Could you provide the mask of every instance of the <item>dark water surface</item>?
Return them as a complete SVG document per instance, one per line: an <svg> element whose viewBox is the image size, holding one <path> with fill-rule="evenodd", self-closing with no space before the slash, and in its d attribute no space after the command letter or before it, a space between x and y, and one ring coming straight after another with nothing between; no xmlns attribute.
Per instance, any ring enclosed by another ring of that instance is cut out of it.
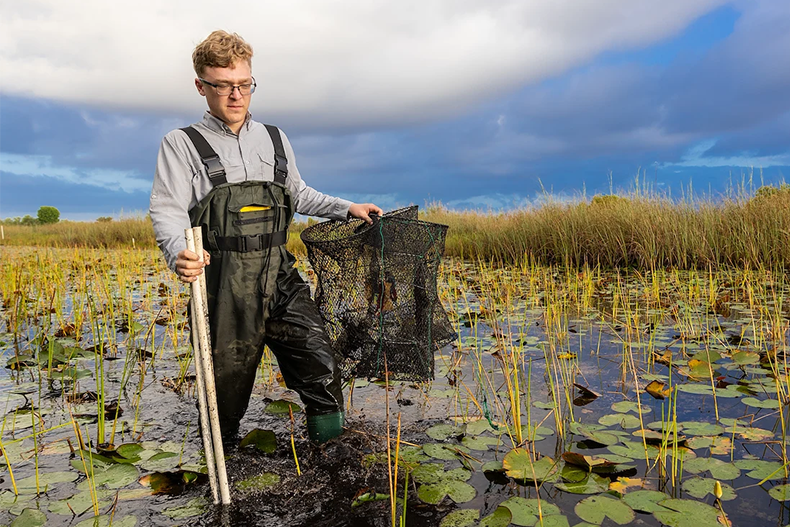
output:
<svg viewBox="0 0 790 527"><path fill-rule="evenodd" d="M459 509L479 511L479 519L445 525L509 525L490 517L505 500L540 498L561 511L545 518L546 525L576 525L592 517L584 509L594 495L626 504L629 493L653 489L683 503L703 503L723 510L733 525L787 525L790 521L785 473L788 387L786 362L790 289L781 276L741 272L650 275L561 272L554 270L492 270L449 261L442 276L443 301L461 337L437 353L435 382L418 385L357 380L347 391L347 432L321 447L307 442L302 416L270 413L272 401L299 399L278 383L276 364L264 362L242 431L273 430L276 450L267 454L250 447L228 449L228 462L234 503L229 507L212 506L201 454L184 312L188 297L153 255L125 264L123 254L90 277L92 286L80 286L88 253L26 251L5 254L0 276L31 275L2 290L0 317L2 440L7 455L0 464L0 524L45 525L108 525L145 525L390 526L390 499L353 503L360 494L388 494L387 413L393 450L399 417L402 447L397 496L403 496L403 473L410 471L406 526L434 526ZM688 513L662 517L637 509L629 525L716 525L694 505ZM536 482L502 466L518 453L555 467ZM93 461L100 522L95 522L75 424L85 445L83 456L105 453ZM567 452L614 460L619 465L595 476L568 461ZM423 493L457 468L456 493L438 501ZM133 452L126 458L99 449L98 408L105 406L104 439ZM61 283L35 277L36 257L62 266ZM656 399L644 390L653 380L677 401ZM250 479L269 472L280 479L272 486L252 485ZM525 434L520 445L515 434L514 393ZM714 481L720 481L724 494L718 503L712 494ZM66 337L55 335L70 323L81 326ZM667 432L676 423L679 436L675 450ZM425 476L434 463L442 466L441 476ZM15 498L8 463L20 492ZM104 342L102 361L92 348ZM532 525L528 520L513 518L513 525Z"/></svg>

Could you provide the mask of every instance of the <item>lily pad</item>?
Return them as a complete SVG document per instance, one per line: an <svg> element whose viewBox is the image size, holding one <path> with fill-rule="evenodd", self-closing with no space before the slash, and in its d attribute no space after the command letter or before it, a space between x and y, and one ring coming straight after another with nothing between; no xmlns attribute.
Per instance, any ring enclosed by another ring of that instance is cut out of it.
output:
<svg viewBox="0 0 790 527"><path fill-rule="evenodd" d="M790 501L790 484L781 484L783 485L778 485L770 489L768 493L774 499L781 502Z"/></svg>
<svg viewBox="0 0 790 527"><path fill-rule="evenodd" d="M362 506L366 503L378 501L385 501L391 499L389 494L370 492L366 492L353 499L350 507L355 508Z"/></svg>
<svg viewBox="0 0 790 527"><path fill-rule="evenodd" d="M94 470L93 478L95 487L103 485L112 489L119 489L137 481L139 477L138 469L134 465L126 464L115 464L103 470L98 468Z"/></svg>
<svg viewBox="0 0 790 527"><path fill-rule="evenodd" d="M22 512L10 525L10 527L38 527L42 526L46 523L47 519L45 514L39 510L30 508L26 508Z"/></svg>
<svg viewBox="0 0 790 527"><path fill-rule="evenodd" d="M619 443L620 439L617 435L602 429L599 426L587 425L573 422L575 423L570 423L569 428L572 433L582 436L594 442L605 445L613 445Z"/></svg>
<svg viewBox="0 0 790 527"><path fill-rule="evenodd" d="M633 510L646 513L650 513L669 510L658 504L669 497L663 492L651 490L638 490L624 495L622 499L625 503L629 505Z"/></svg>
<svg viewBox="0 0 790 527"><path fill-rule="evenodd" d="M421 485L418 490L418 497L423 501L427 503L437 505L447 496L456 503L464 503L473 499L476 495L476 490L470 485L462 481L450 479L444 479L436 483Z"/></svg>
<svg viewBox="0 0 790 527"><path fill-rule="evenodd" d="M739 351L732 354L732 359L736 364L741 365L751 365L759 363L759 354L753 352L743 351Z"/></svg>
<svg viewBox="0 0 790 527"><path fill-rule="evenodd" d="M179 465L179 454L172 452L159 452L139 463L140 468L147 471L158 472L164 472L173 470Z"/></svg>
<svg viewBox="0 0 790 527"><path fill-rule="evenodd" d="M630 412L639 413L640 405L634 401L619 401L611 405L611 409L619 413L625 413ZM643 404L642 403L641 408L642 413L648 413L652 411L650 407Z"/></svg>
<svg viewBox="0 0 790 527"><path fill-rule="evenodd" d="M275 485L279 483L281 478L277 473L266 473L260 474L236 483L236 487L243 492L248 492L261 490Z"/></svg>
<svg viewBox="0 0 790 527"><path fill-rule="evenodd" d="M738 437L747 441L763 441L768 440L773 438L775 434L772 431L759 428L748 428L739 427L737 430Z"/></svg>
<svg viewBox="0 0 790 527"><path fill-rule="evenodd" d="M699 457L686 461L683 468L688 472L694 474L699 474L708 471L714 479L723 480L733 480L740 476L741 471L734 464L714 458L703 458Z"/></svg>
<svg viewBox="0 0 790 527"><path fill-rule="evenodd" d="M494 460L484 463L481 468L485 472L504 472L504 468L501 461Z"/></svg>
<svg viewBox="0 0 790 527"><path fill-rule="evenodd" d="M542 481L551 480L557 473L558 469L554 461L549 457L545 457L533 462L529 452L525 449L521 448L516 448L507 453L503 460L503 466L508 476L517 480L527 480Z"/></svg>
<svg viewBox="0 0 790 527"><path fill-rule="evenodd" d="M669 396L672 390L662 381L653 379L645 388L645 391L650 395L656 399L662 400Z"/></svg>
<svg viewBox="0 0 790 527"><path fill-rule="evenodd" d="M93 507L93 497L90 491L83 491L69 498L56 501L49 503L49 511L53 513L68 516L75 514L79 516ZM109 504L109 498L115 495L115 491L111 490L107 490L97 489L96 493L99 507L102 508Z"/></svg>
<svg viewBox="0 0 790 527"><path fill-rule="evenodd" d="M697 383L689 383L681 384L677 385L678 391L691 394L702 395L713 395L713 389L710 384ZM704 376L708 376L707 367L704 372Z"/></svg>
<svg viewBox="0 0 790 527"><path fill-rule="evenodd" d="M599 424L606 426L619 426L625 429L638 428L641 424L638 416L622 413L615 413L617 414L603 415L598 421Z"/></svg>
<svg viewBox="0 0 790 527"><path fill-rule="evenodd" d="M75 472L48 472L40 471L38 479L38 490L41 494L52 489L55 484L59 483L72 482L78 478L79 474ZM17 489L20 494L33 494L37 493L36 478L34 475L16 481Z"/></svg>
<svg viewBox="0 0 790 527"><path fill-rule="evenodd" d="M694 450L709 448L712 455L725 455L729 454L732 448L732 442L730 437L722 436L716 436L712 437L704 436L696 436L689 439L685 445Z"/></svg>
<svg viewBox="0 0 790 527"><path fill-rule="evenodd" d="M693 477L689 479L685 479L682 484L682 489L690 495L701 500L709 494L715 497L714 486L717 480L710 478ZM721 501L729 501L735 499L736 494L733 488L729 485L724 483L720 483L722 492Z"/></svg>
<svg viewBox="0 0 790 527"><path fill-rule="evenodd" d="M658 511L653 513L655 518L669 527L721 527L725 524L718 521L720 513L719 509L698 501L681 499L668 499L658 503L668 511Z"/></svg>
<svg viewBox="0 0 790 527"><path fill-rule="evenodd" d="M445 516L439 523L439 527L472 527L476 526L480 513L478 510L466 509L460 509L452 512Z"/></svg>
<svg viewBox="0 0 790 527"><path fill-rule="evenodd" d="M608 447L608 450L614 454L633 459L645 459L645 447L642 442L630 441L623 441L623 445L612 445ZM648 456L653 449L655 448L648 446Z"/></svg>
<svg viewBox="0 0 790 527"><path fill-rule="evenodd" d="M301 407L297 404L290 401L284 400L276 400L266 405L264 409L265 412L271 414L281 416L289 416L289 408L294 414L302 411Z"/></svg>
<svg viewBox="0 0 790 527"><path fill-rule="evenodd" d="M780 462L748 459L744 459L735 461L735 466L746 472L746 476L756 480L771 479L783 479L785 475Z"/></svg>
<svg viewBox="0 0 790 527"><path fill-rule="evenodd" d="M480 522L479 527L506 527L511 524L512 516L510 510L502 506L497 507L493 513L483 518Z"/></svg>
<svg viewBox="0 0 790 527"><path fill-rule="evenodd" d="M440 424L428 428L425 432L428 436L437 441L445 441L452 437L458 437L464 434L465 427L451 424Z"/></svg>
<svg viewBox="0 0 790 527"><path fill-rule="evenodd" d="M542 426L536 426L528 424L521 427L522 437L526 440L537 442L542 440L549 436L553 435L554 431L550 428Z"/></svg>
<svg viewBox="0 0 790 527"><path fill-rule="evenodd" d="M127 444L123 444L117 447L115 453L124 458L128 459L139 458L140 453L145 450L140 444L134 443L129 443Z"/></svg>
<svg viewBox="0 0 790 527"><path fill-rule="evenodd" d="M189 518L201 515L206 511L209 505L209 501L203 497L198 497L191 500L185 505L181 506L170 507L162 511L164 515L176 520Z"/></svg>
<svg viewBox="0 0 790 527"><path fill-rule="evenodd" d="M248 433L241 441L239 444L239 449L250 445L255 447L259 451L268 454L273 453L277 447L276 437L273 431L269 430L264 430L256 428Z"/></svg>
<svg viewBox="0 0 790 527"><path fill-rule="evenodd" d="M607 478L594 473L588 473L586 477L580 481L571 481L555 483L555 487L568 493L589 495L592 494L601 494L609 489L610 480Z"/></svg>
<svg viewBox="0 0 790 527"><path fill-rule="evenodd" d="M512 497L501 503L500 506L506 507L510 510L512 517L511 524L521 527L533 527L538 521L539 514L542 513L545 522L546 517L560 514L560 509L555 505L543 500L539 502L537 499L528 499L520 497Z"/></svg>
<svg viewBox="0 0 790 527"><path fill-rule="evenodd" d="M691 436L716 436L725 432L724 428L720 425L712 423L697 421L685 421L681 423L684 434Z"/></svg>
<svg viewBox="0 0 790 527"><path fill-rule="evenodd" d="M487 419L483 418L471 421L466 423L466 435L477 436L487 431L494 432Z"/></svg>
<svg viewBox="0 0 790 527"><path fill-rule="evenodd" d="M632 522L635 518L635 514L632 508L622 501L605 495L588 497L576 504L574 511L582 520L599 525L607 518L620 525L624 525Z"/></svg>
<svg viewBox="0 0 790 527"><path fill-rule="evenodd" d="M465 447L457 446L452 446L436 443L430 443L423 445L424 453L433 458L447 461L451 460L455 460L458 458L458 454L455 448L462 449L469 451Z"/></svg>
<svg viewBox="0 0 790 527"><path fill-rule="evenodd" d="M603 458L594 456L589 456L574 452L566 452L562 454L563 460L567 463L581 467L588 471L594 471L597 469L611 467L617 465L615 463Z"/></svg>
<svg viewBox="0 0 790 527"><path fill-rule="evenodd" d="M444 465L437 463L424 463L412 471L412 477L417 483L426 484L430 484L445 480L467 481L471 476L471 472L463 468L458 468L447 471L444 470Z"/></svg>
<svg viewBox="0 0 790 527"><path fill-rule="evenodd" d="M495 445L499 443L498 439L491 437L487 437L464 437L461 443L463 446L471 450L482 451L487 451L490 447Z"/></svg>
<svg viewBox="0 0 790 527"><path fill-rule="evenodd" d="M762 400L754 397L745 397L741 399L742 403L748 406L757 408L766 409L777 409L779 405L778 401L773 399L766 399Z"/></svg>
<svg viewBox="0 0 790 527"><path fill-rule="evenodd" d="M146 475L139 479L139 483L144 486L150 487L152 494L161 494L176 495L181 493L188 485L200 483L208 479L205 474L182 470L171 472L157 472Z"/></svg>

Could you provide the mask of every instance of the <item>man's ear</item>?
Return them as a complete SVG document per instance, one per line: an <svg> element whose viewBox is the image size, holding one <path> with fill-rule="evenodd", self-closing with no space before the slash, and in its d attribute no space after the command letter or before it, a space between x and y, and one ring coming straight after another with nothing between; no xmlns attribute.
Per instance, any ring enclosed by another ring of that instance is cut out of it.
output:
<svg viewBox="0 0 790 527"><path fill-rule="evenodd" d="M197 90L201 96L205 96L206 95L205 91L205 87L201 81L197 78L195 78L195 85L197 89Z"/></svg>

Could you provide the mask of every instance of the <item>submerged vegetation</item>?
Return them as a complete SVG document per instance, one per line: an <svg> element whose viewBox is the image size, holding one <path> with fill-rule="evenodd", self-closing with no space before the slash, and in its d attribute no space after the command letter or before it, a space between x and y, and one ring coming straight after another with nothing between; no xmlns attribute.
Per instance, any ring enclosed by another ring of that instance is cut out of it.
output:
<svg viewBox="0 0 790 527"><path fill-rule="evenodd" d="M452 211L439 204L430 205L420 218L449 225L446 254L451 257L496 262L502 265L528 263L577 267L634 268L649 270L664 268L697 269L736 267L779 269L788 270L790 264L790 184L763 186L753 193L732 192L717 200L698 198L673 199L657 193L638 190L620 195L599 195L567 201L557 201L548 197L539 205L501 213ZM55 247L156 247L153 231L146 217L91 223L63 222L52 225L5 225L5 245L35 245ZM297 223L292 226L288 249L303 256L306 251L297 236L307 223Z"/></svg>

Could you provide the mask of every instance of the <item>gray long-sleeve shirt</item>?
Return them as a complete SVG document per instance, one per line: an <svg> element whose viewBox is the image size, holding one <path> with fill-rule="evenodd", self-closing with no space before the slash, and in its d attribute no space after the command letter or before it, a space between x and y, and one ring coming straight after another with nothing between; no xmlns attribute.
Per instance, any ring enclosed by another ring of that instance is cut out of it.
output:
<svg viewBox="0 0 790 527"><path fill-rule="evenodd" d="M184 230L190 227L188 211L202 200L213 188L200 157L192 143L182 130L173 130L164 137L159 151L150 202L149 210L158 245L162 250L170 268L175 270L177 254L186 248ZM274 181L274 147L265 126L248 117L237 136L225 124L207 111L202 121L193 125L206 139L218 155L226 172L227 182L232 183L255 180L264 181ZM296 212L308 215L340 220L346 219L349 208L352 202L318 192L304 183L296 166L293 149L285 134L281 133L283 144L288 162L288 173L286 185L292 196Z"/></svg>

